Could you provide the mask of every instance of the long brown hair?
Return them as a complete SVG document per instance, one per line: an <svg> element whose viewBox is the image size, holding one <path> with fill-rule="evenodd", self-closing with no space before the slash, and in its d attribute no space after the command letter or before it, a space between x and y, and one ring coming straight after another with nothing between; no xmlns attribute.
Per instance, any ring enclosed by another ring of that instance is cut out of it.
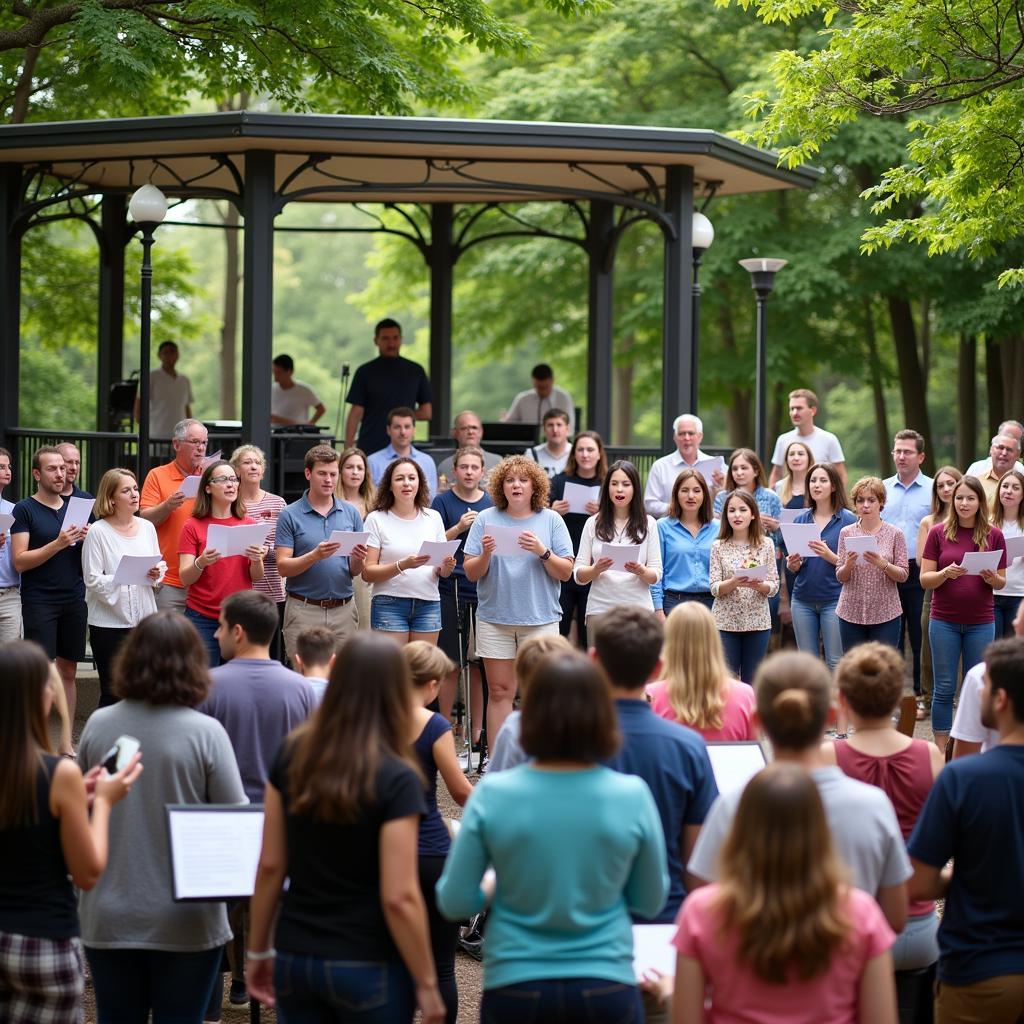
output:
<svg viewBox="0 0 1024 1024"><path fill-rule="evenodd" d="M598 510L595 526L595 535L600 541L609 542L614 540L615 534L614 522L615 512L610 493L610 486L612 474L619 470L625 475L634 489L628 509L628 519L626 531L631 543L641 543L647 536L648 529L647 516L643 500L643 492L638 472L634 464L627 460L619 460L611 465L601 485Z"/></svg>
<svg viewBox="0 0 1024 1024"><path fill-rule="evenodd" d="M720 729L723 723L727 686L730 674L726 665L720 635L712 613L699 601L679 603L668 615L665 625L664 649L666 694L678 721L694 728Z"/></svg>
<svg viewBox="0 0 1024 1024"><path fill-rule="evenodd" d="M748 530L748 544L751 549L756 549L760 547L764 535L759 508L752 494L740 489L735 489L726 493L722 508L718 540L731 540L733 536L733 529L728 519L728 505L734 499L743 501L753 513Z"/></svg>
<svg viewBox="0 0 1024 1024"><path fill-rule="evenodd" d="M364 479L358 490L359 496L362 500L367 512L372 509L376 499L376 494L366 453L358 447L350 447L343 450L339 458L339 469L338 482L335 493L339 499L345 500L344 486L342 475L345 464L350 458L357 457L362 460L364 471Z"/></svg>
<svg viewBox="0 0 1024 1024"><path fill-rule="evenodd" d="M0 791L0 830L33 824L37 821L36 784L42 753L51 751L44 713L44 693L52 668L42 649L35 642L18 640L0 646L0 778L4 779Z"/></svg>
<svg viewBox="0 0 1024 1024"><path fill-rule="evenodd" d="M938 492L938 478L944 474L953 478L955 486L963 477L963 473L956 467L949 465L944 465L937 470L933 479L933 487L931 509L931 514L933 518L933 525L946 515L947 506L943 504Z"/></svg>
<svg viewBox="0 0 1024 1024"><path fill-rule="evenodd" d="M585 430L576 434L572 441L564 472L566 476L577 476L577 468L575 452L578 441L585 438L592 440L596 443L599 455L595 471L597 481L602 484L607 473L607 456L601 436L597 431Z"/></svg>
<svg viewBox="0 0 1024 1024"><path fill-rule="evenodd" d="M731 454L728 461L728 467L725 478L725 490L730 491L738 490L732 475L732 465L740 457L751 466L754 472L753 488L756 493L757 489L766 487L767 479L764 467L758 455L751 449L742 447L734 450Z"/></svg>
<svg viewBox="0 0 1024 1024"><path fill-rule="evenodd" d="M196 519L204 519L212 516L212 497L206 490L212 476L221 468L226 467L237 476L234 466L226 460L219 460L207 466L201 477L192 513L192 517ZM230 507L231 516L242 520L246 515L246 508L239 491Z"/></svg>
<svg viewBox="0 0 1024 1024"><path fill-rule="evenodd" d="M413 500L415 509L423 509L429 507L430 503L429 485L423 469L411 457L397 457L388 464L383 473L376 492L376 497L373 507L374 511L388 512L394 507L396 498L392 490L392 477L400 465L410 465L415 468L418 481L417 492Z"/></svg>
<svg viewBox="0 0 1024 1024"><path fill-rule="evenodd" d="M702 473L698 469L684 468L678 474L674 482L669 504L669 517L682 521L683 517L683 508L678 496L679 490L683 483L692 478L702 488L703 498L697 513L697 519L702 526L713 521L713 500L710 488Z"/></svg>
<svg viewBox="0 0 1024 1024"><path fill-rule="evenodd" d="M849 509L849 503L844 483L834 465L828 462L814 462L808 468L806 480L805 502L806 507L816 510L816 504L810 495L810 480L812 473L819 470L825 473L829 480L832 487L832 493L830 497L832 515L836 515L841 509Z"/></svg>
<svg viewBox="0 0 1024 1024"><path fill-rule="evenodd" d="M1000 480L992 499L991 518L993 525L1001 528L1006 520L1005 509L1000 497L1000 493L1003 481L1008 477L1016 478L1024 492L1024 474L1017 470L1011 468ZM1024 499L1018 507L1016 522L1019 529L1024 533Z"/></svg>
<svg viewBox="0 0 1024 1024"><path fill-rule="evenodd" d="M944 535L948 541L955 541L960 525L955 503L956 492L964 486L974 493L979 503L972 534L972 539L978 551L982 551L986 549L988 539L992 529L992 525L988 517L987 499L982 485L976 476L966 475L956 484L951 494L944 522Z"/></svg>
<svg viewBox="0 0 1024 1024"><path fill-rule="evenodd" d="M844 873L837 857L818 788L805 768L778 762L757 773L744 789L728 836L721 851L720 879L715 903L723 933L737 936L737 957L762 980L777 984L786 982L793 974L804 980L824 974L850 934L850 924L841 907Z"/></svg>
<svg viewBox="0 0 1024 1024"><path fill-rule="evenodd" d="M413 699L410 673L401 649L392 639L372 633L357 633L342 646L332 668L324 698L315 715L290 736L294 747L288 776L292 812L321 821L350 823L358 819L361 810L375 803L377 775L383 758L400 758L418 772L409 748Z"/></svg>

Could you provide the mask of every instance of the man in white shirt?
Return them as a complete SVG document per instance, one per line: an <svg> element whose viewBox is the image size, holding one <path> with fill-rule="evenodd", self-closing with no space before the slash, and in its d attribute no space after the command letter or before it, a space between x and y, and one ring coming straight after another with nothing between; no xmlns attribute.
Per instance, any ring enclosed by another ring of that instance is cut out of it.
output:
<svg viewBox="0 0 1024 1024"><path fill-rule="evenodd" d="M156 352L161 366L150 373L150 438L169 439L173 437L174 428L177 423L192 416L193 395L189 378L175 369L180 354L176 342L168 340L161 343ZM140 414L140 399L137 394L134 407L134 416L137 422Z"/></svg>
<svg viewBox="0 0 1024 1024"><path fill-rule="evenodd" d="M647 479L644 497L645 508L649 514L657 518L667 515L671 497L671 491L678 473L685 468L696 468L697 463L712 458L698 448L704 436L701 418L691 414L682 414L673 422L674 436L678 451L658 459L652 466ZM725 476L717 470L709 482L713 492L721 488Z"/></svg>
<svg viewBox="0 0 1024 1024"><path fill-rule="evenodd" d="M532 387L517 394L508 410L503 417L503 421L535 424L540 426L547 412L556 408L565 410L569 417L569 434L574 432L574 402L569 392L555 386L553 370L548 364L538 364L531 369Z"/></svg>
<svg viewBox="0 0 1024 1024"><path fill-rule="evenodd" d="M784 474L786 449L791 442L798 440L804 443L811 449L816 461L832 463L845 484L847 480L844 454L838 438L833 434L814 425L814 418L818 410L818 399L814 392L807 389L796 389L789 394L789 414L795 428L782 434L777 439L771 460L772 464L769 487L773 487Z"/></svg>
<svg viewBox="0 0 1024 1024"><path fill-rule="evenodd" d="M1007 420L999 424L996 435L1006 435L1016 438L1019 447L1024 439L1024 426L1016 420ZM965 475L971 475L981 478L992 469L992 459L991 455L983 459L975 461L965 471ZM1013 467L1018 471L1024 473L1024 467L1018 460Z"/></svg>
<svg viewBox="0 0 1024 1024"><path fill-rule="evenodd" d="M550 479L564 471L571 448L568 439L570 421L568 412L558 408L552 408L544 415L543 426L546 440L544 444L529 448L527 453L543 468Z"/></svg>
<svg viewBox="0 0 1024 1024"><path fill-rule="evenodd" d="M271 366L274 379L271 396L271 423L279 425L314 424L325 414L325 407L310 387L304 383L294 379L294 361L289 355L281 354L274 358ZM310 407L315 408L312 417L308 413Z"/></svg>
<svg viewBox="0 0 1024 1024"><path fill-rule="evenodd" d="M1012 434L999 433L992 438L990 449L989 467L981 472L967 475L975 475L981 484L986 496L987 503L990 507L1002 478L1012 469L1020 465L1021 442Z"/></svg>

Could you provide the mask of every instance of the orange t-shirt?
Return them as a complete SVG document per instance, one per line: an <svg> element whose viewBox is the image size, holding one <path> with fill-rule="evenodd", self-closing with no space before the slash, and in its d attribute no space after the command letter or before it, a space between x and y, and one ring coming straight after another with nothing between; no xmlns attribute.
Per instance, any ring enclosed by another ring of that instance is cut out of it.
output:
<svg viewBox="0 0 1024 1024"><path fill-rule="evenodd" d="M183 588L179 573L179 542L181 531L185 523L193 514L194 500L187 500L156 528L162 558L168 566L163 582L167 585ZM185 476L175 461L152 469L147 475L140 494L140 509L144 510L159 505L181 488Z"/></svg>

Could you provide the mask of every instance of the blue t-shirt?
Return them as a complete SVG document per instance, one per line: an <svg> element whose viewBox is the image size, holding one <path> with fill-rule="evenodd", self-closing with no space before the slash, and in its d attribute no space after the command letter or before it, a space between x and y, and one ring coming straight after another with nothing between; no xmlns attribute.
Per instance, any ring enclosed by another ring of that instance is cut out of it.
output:
<svg viewBox="0 0 1024 1024"><path fill-rule="evenodd" d="M59 551L39 566L23 573L21 577L21 596L24 603L70 604L85 600L85 590L81 564L82 546L80 542ZM11 528L12 535L25 533L29 535L28 550L38 549L56 540L62 528L69 501L63 499L60 509L53 509L32 497L27 497L15 505L13 510L14 522Z"/></svg>
<svg viewBox="0 0 1024 1024"><path fill-rule="evenodd" d="M658 717L645 700L617 699L615 703L623 744L607 765L617 771L642 778L649 787L660 817L666 848L670 887L667 900L660 913L650 918L633 917L636 923L672 923L686 894L683 878L682 837L684 825L702 825L718 791L705 742L699 734L686 726Z"/></svg>
<svg viewBox="0 0 1024 1024"><path fill-rule="evenodd" d="M953 857L954 871L938 933L940 953L938 979L949 984L963 986L1001 975L1024 973L1024 755L1024 745L1000 745L987 752L948 763L936 779L907 845L912 858L939 869Z"/></svg>
<svg viewBox="0 0 1024 1024"><path fill-rule="evenodd" d="M346 399L348 403L361 406L363 410L357 444L364 452L371 453L387 447L389 440L386 430L388 411L402 406L414 409L432 401L430 385L425 372L420 365L400 356L392 358L378 357L359 366L356 370Z"/></svg>
<svg viewBox="0 0 1024 1024"><path fill-rule="evenodd" d="M330 539L332 531L363 532L363 521L355 507L347 502L335 498L334 508L325 516L314 510L308 501L308 490L300 499L284 508L278 517L276 531L276 547L291 548L293 557L306 554L322 542ZM315 600L338 599L352 596L353 590L348 556L337 556L318 561L300 574L287 579L287 592Z"/></svg>
<svg viewBox="0 0 1024 1024"><path fill-rule="evenodd" d="M486 574L477 582L478 618L488 623L523 626L535 626L559 621L562 616L559 581L549 575L539 557L531 552L520 556L492 556ZM557 556L572 558L574 552L566 525L558 514L549 509L542 509L521 520L493 507L482 511L471 528L464 546L465 555L474 556L482 553L482 541L486 525L515 528L521 532L530 531Z"/></svg>
<svg viewBox="0 0 1024 1024"><path fill-rule="evenodd" d="M445 716L435 712L414 742L413 749L426 780L424 791L427 809L420 821L418 851L420 855L446 856L451 845L450 836L438 808L437 799L437 778L438 768L433 755L433 744L444 734L451 731L451 724Z"/></svg>
<svg viewBox="0 0 1024 1024"><path fill-rule="evenodd" d="M803 558L800 571L796 574L792 597L806 604L834 604L838 602L842 586L836 578L835 566L822 557ZM857 518L850 510L843 508L834 514L822 530L821 539L835 554L838 550L839 533L846 526L857 522ZM814 524L813 509L807 509L794 520L799 524Z"/></svg>
<svg viewBox="0 0 1024 1024"><path fill-rule="evenodd" d="M471 503L463 500L452 489L439 494L433 499L432 506L441 516L446 531L452 528L468 510L479 512L494 506L490 497L485 491L479 500ZM476 583L467 580L464 568L465 544L471 531L467 530L458 536L460 545L456 553L456 566L449 578L441 577L438 581L439 593L454 596L457 578L459 599L476 600L477 594Z"/></svg>

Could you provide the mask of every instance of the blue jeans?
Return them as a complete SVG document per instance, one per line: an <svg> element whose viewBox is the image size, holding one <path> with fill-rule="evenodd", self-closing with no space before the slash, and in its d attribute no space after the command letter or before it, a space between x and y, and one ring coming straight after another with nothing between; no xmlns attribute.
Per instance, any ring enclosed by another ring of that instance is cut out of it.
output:
<svg viewBox="0 0 1024 1024"><path fill-rule="evenodd" d="M814 602L806 603L793 597L790 603L793 627L798 648L817 657L819 653L819 635L824 646L825 658L830 670L834 670L843 654L843 647L838 617L836 613L837 602Z"/></svg>
<svg viewBox="0 0 1024 1024"><path fill-rule="evenodd" d="M481 1024L591 1024L638 1024L644 1020L638 989L634 986L597 978L570 978L566 979L544 979L484 990L481 1005Z"/></svg>
<svg viewBox="0 0 1024 1024"><path fill-rule="evenodd" d="M413 632L420 633L440 632L441 626L441 604L439 599L434 601L390 595L379 595L372 598L371 607L371 629L375 631L403 633Z"/></svg>
<svg viewBox="0 0 1024 1024"><path fill-rule="evenodd" d="M183 615L196 627L207 654L210 668L220 666L222 660L219 645L215 635L219 625L219 621L202 614L187 606Z"/></svg>
<svg viewBox="0 0 1024 1024"><path fill-rule="evenodd" d="M143 1024L152 1010L154 1024L200 1024L216 983L220 981L222 946L213 949L195 952L172 952L125 948L119 949L85 948L96 996L97 1024Z"/></svg>
<svg viewBox="0 0 1024 1024"><path fill-rule="evenodd" d="M680 604L694 601L704 604L710 611L713 605L714 599L710 591L684 592L665 590L663 596L663 612L667 616L673 608Z"/></svg>
<svg viewBox="0 0 1024 1024"><path fill-rule="evenodd" d="M282 1024L324 1024L328 1022L370 1024L405 1024L411 1022L415 1008L415 989L411 978L403 964L382 962L336 961L305 955L290 954L279 950L274 962L274 982L278 1017Z"/></svg>
<svg viewBox="0 0 1024 1024"><path fill-rule="evenodd" d="M1014 632L1012 624L1023 598L1019 596L1000 595L997 591L994 596L995 639L1013 638Z"/></svg>
<svg viewBox="0 0 1024 1024"><path fill-rule="evenodd" d="M995 637L995 622L970 625L952 623L932 618L929 623L929 638L932 655L933 673L932 726L934 731L949 733L952 722L952 706L957 680L957 668L962 656L965 672L982 661L985 648Z"/></svg>
<svg viewBox="0 0 1024 1024"><path fill-rule="evenodd" d="M744 682L752 683L757 668L767 652L771 633L770 629L741 632L720 630L719 632L726 660L732 672Z"/></svg>
<svg viewBox="0 0 1024 1024"><path fill-rule="evenodd" d="M849 622L839 617L839 626L843 652L848 652L854 647L860 644L872 641L880 642L898 649L902 615L885 622L868 625Z"/></svg>

